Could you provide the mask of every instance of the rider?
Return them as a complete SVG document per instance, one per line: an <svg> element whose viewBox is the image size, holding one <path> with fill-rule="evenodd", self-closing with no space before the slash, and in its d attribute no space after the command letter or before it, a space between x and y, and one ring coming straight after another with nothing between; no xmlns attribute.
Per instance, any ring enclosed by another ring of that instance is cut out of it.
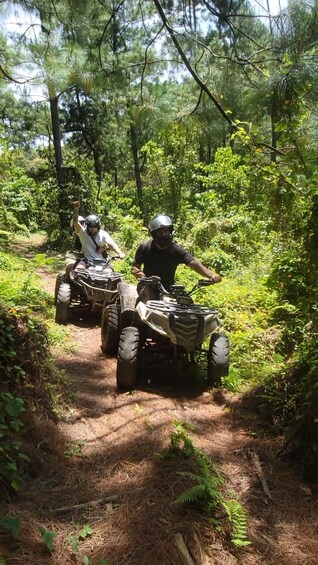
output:
<svg viewBox="0 0 318 565"><path fill-rule="evenodd" d="M73 223L74 229L80 240L85 258L77 264L77 267L87 268L88 264L87 260L96 259L107 258L107 249L110 248L122 259L126 256L125 255L106 230L101 229L100 219L97 215L91 214L85 218L85 226L82 226L79 220L79 215L80 201L74 202L73 215Z"/></svg>
<svg viewBox="0 0 318 565"><path fill-rule="evenodd" d="M221 282L221 276L213 272L198 261L182 246L173 241L173 236L174 232L172 219L168 216L164 214L159 214L151 220L148 227L152 238L142 242L137 249L131 271L140 282L143 278L153 275L160 277L162 284L167 291L174 282L176 269L179 264L184 264L202 276L216 283ZM141 299L146 299L142 295L144 285L139 283L137 287Z"/></svg>

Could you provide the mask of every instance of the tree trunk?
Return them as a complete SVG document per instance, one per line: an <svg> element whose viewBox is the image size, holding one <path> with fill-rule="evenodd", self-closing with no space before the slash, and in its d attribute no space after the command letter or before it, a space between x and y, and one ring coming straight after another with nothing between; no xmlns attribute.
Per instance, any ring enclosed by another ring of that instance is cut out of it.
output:
<svg viewBox="0 0 318 565"><path fill-rule="evenodd" d="M49 96L52 128L54 148L56 173L57 173L57 179L59 190L58 202L60 213L60 220L61 230L67 229L69 222L69 217L70 213L68 209L69 205L66 188L61 141L60 126L58 114L58 97L53 86L54 85L48 85Z"/></svg>
<svg viewBox="0 0 318 565"><path fill-rule="evenodd" d="M131 123L130 126L131 144L133 156L135 177L136 181L137 193L138 203L143 217L144 210L143 201L143 194L142 181L140 171L137 138L137 132L134 123Z"/></svg>
<svg viewBox="0 0 318 565"><path fill-rule="evenodd" d="M275 99L275 93L272 97L270 112L271 126L271 144L274 150L272 151L271 152L271 160L274 164L276 161L276 153L275 149L277 148L278 135L276 131L275 130L275 126L277 119L277 109Z"/></svg>

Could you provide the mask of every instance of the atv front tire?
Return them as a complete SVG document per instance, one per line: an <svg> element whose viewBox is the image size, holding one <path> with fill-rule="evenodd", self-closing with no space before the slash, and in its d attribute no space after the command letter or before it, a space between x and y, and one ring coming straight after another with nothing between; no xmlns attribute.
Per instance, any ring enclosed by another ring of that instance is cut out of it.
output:
<svg viewBox="0 0 318 565"><path fill-rule="evenodd" d="M102 316L101 327L101 347L102 351L106 354L117 354L118 347L119 341L119 322L120 306L117 304L112 304L104 308Z"/></svg>
<svg viewBox="0 0 318 565"><path fill-rule="evenodd" d="M56 305L57 301L59 288L62 283L65 282L65 274L63 273L58 273L56 279L54 295L54 305Z"/></svg>
<svg viewBox="0 0 318 565"><path fill-rule="evenodd" d="M67 322L69 317L69 309L71 301L71 285L63 281L58 288L56 305L56 309L55 322L62 324Z"/></svg>
<svg viewBox="0 0 318 565"><path fill-rule="evenodd" d="M136 328L131 326L123 329L120 336L118 351L117 370L117 387L120 389L131 389L135 386L137 375L137 366L139 343L139 330Z"/></svg>
<svg viewBox="0 0 318 565"><path fill-rule="evenodd" d="M229 367L229 342L228 337L224 334L215 333L211 336L209 345L208 356L207 382L209 386L213 386L215 387L221 385L221 378L228 375Z"/></svg>

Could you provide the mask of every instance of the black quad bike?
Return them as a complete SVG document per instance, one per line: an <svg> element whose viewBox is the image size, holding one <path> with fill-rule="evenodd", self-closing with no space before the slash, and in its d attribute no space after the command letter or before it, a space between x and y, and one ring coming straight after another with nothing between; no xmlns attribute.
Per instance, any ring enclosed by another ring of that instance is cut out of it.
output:
<svg viewBox="0 0 318 565"><path fill-rule="evenodd" d="M138 373L146 369L164 368L164 362L168 361L174 375L181 376L186 373L187 367L202 360L202 355L206 356L207 373L206 378L208 386L219 386L222 378L228 375L229 365L229 339L221 330L221 322L218 316L218 310L195 303L190 295L205 287L214 283L208 280L199 280L190 291L186 291L184 286L178 285L171 285L169 293L165 290L158 277L151 277L142 279L144 285L148 285L151 290L157 289L160 300L138 301L130 320L128 316L122 326L119 340L117 360L117 388L122 389L134 389ZM202 346L209 337L209 343L206 349Z"/></svg>
<svg viewBox="0 0 318 565"><path fill-rule="evenodd" d="M62 324L68 323L71 305L84 307L88 307L90 311L94 312L103 310L107 304L115 304L118 300L117 284L123 279L123 275L112 270L111 261L120 258L117 256L113 256L106 259L102 258L101 259L87 260L87 268L79 268L76 266L80 259L84 258L83 252L74 252L66 267L65 273L60 273L57 275L55 288L55 304L56 308L55 321Z"/></svg>

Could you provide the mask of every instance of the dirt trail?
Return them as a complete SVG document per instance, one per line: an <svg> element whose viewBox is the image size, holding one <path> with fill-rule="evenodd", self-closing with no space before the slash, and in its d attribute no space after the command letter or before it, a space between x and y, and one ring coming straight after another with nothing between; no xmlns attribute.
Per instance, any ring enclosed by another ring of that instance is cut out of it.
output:
<svg viewBox="0 0 318 565"><path fill-rule="evenodd" d="M116 359L103 357L100 347L99 316L82 319L78 315L67 325L74 343L70 353L53 351L55 365L63 370L73 395L71 407L66 418L55 426L56 443L67 447L70 457L54 459L49 473L43 475L40 464L34 475L34 479L25 485L20 497L11 506L10 513L22 513L30 522L28 534L6 557L7 563L68 565L82 562L83 556L89 557L87 563L117 565L191 565L306 565L318 565L318 503L314 492L299 482L292 468L275 456L281 443L257 435L258 423L256 417L241 408L240 398L221 391L196 391L190 388L173 387L163 378L143 385L131 393L119 394L116 389ZM252 545L244 551L233 550L225 534L218 533L199 512L172 504L185 486L179 473L182 464L157 457L169 446L173 421L183 421L196 427L190 435L195 446L205 450L226 477L227 490L233 490L247 510L249 518L249 535ZM43 553L43 548L37 540L34 523L40 523L57 534L55 551L52 556ZM78 553L74 552L68 540L78 525L88 524L94 532L80 541ZM264 492L257 470L251 458L251 452L258 455L272 500ZM40 274L45 289L53 295L56 276L42 269ZM176 552L176 540L180 533L190 555L187 559ZM105 498L110 500L83 508L76 505ZM63 511L56 510L62 507L69 507Z"/></svg>

